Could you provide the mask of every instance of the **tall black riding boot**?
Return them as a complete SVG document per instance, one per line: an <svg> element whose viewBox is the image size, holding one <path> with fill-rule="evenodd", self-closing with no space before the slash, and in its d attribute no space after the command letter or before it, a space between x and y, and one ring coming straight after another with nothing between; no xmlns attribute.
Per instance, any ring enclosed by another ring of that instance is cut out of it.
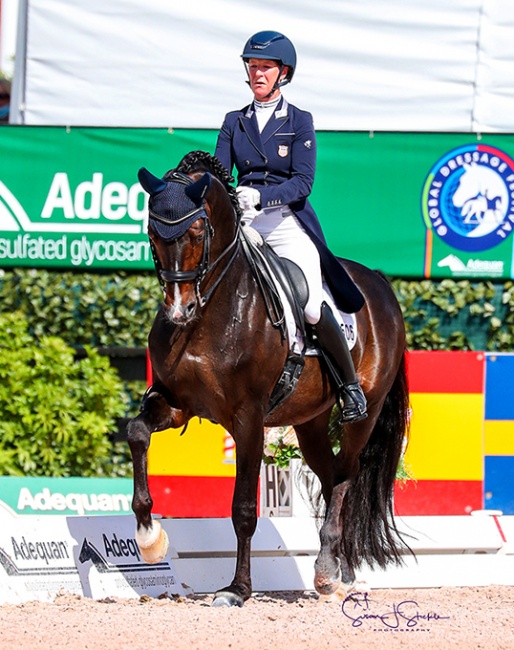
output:
<svg viewBox="0 0 514 650"><path fill-rule="evenodd" d="M355 369L349 348L344 334L331 309L327 303L323 301L321 309L321 317L318 323L313 327L334 383L341 412L343 422L357 422L367 417L367 408L366 399L356 376Z"/></svg>

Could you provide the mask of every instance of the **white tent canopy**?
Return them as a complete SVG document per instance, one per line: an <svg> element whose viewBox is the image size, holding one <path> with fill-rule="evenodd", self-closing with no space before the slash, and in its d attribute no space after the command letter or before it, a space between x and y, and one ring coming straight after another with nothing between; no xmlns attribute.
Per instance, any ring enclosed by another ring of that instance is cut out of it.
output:
<svg viewBox="0 0 514 650"><path fill-rule="evenodd" d="M435 0L425 4L412 0L269 0L198 0L192 4L169 0L20 0L20 18L11 121L24 124L140 127L219 128L225 112L244 106L251 98L240 56L245 40L256 31L271 29L283 32L296 44L298 65L293 84L283 90L289 101L313 113L317 130L354 130L514 132L514 2L510 0Z"/></svg>
<svg viewBox="0 0 514 650"><path fill-rule="evenodd" d="M14 69L14 58L16 43L16 30L18 7L18 0L0 0L0 72L10 78L12 77Z"/></svg>

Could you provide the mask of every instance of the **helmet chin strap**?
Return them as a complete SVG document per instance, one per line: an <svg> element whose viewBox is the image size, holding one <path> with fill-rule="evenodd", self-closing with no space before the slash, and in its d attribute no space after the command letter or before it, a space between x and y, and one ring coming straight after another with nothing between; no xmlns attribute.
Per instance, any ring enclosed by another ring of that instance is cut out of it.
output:
<svg viewBox="0 0 514 650"><path fill-rule="evenodd" d="M277 80L269 94L264 98L267 99L273 95L276 91L284 85L288 83L288 82L287 78L285 78L280 81L279 81L286 67L287 66L281 65L278 76L277 75Z"/></svg>

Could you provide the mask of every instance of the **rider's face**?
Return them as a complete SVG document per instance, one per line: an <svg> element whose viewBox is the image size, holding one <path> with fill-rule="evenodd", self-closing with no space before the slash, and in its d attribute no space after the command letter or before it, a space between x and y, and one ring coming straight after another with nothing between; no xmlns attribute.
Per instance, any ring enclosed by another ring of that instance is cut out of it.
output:
<svg viewBox="0 0 514 650"><path fill-rule="evenodd" d="M280 71L280 67L278 63L274 61L263 59L257 59L251 58L248 63L250 86L256 100L263 102L275 99L280 92L277 88L270 97L269 95L277 79ZM282 74L283 79L287 71L287 67Z"/></svg>

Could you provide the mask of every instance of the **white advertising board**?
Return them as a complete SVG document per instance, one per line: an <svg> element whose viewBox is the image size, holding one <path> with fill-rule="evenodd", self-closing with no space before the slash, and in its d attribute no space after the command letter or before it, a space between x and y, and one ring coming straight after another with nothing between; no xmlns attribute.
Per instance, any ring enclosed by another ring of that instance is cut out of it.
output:
<svg viewBox="0 0 514 650"><path fill-rule="evenodd" d="M61 592L81 595L95 599L110 597L135 598L145 595L157 597L167 593L169 597L185 595L184 588L176 575L169 552L162 562L150 566L143 561L134 538L135 520L133 516L48 516L44 517L30 516L14 517L2 507L0 511L0 604L6 602L15 603L33 600L51 601Z"/></svg>

